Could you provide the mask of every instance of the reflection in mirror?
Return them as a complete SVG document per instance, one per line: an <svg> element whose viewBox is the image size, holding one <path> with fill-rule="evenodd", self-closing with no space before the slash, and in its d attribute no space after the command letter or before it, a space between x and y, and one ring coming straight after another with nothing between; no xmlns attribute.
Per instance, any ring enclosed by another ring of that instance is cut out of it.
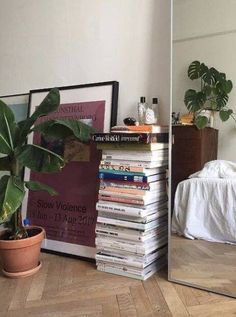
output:
<svg viewBox="0 0 236 317"><path fill-rule="evenodd" d="M170 228L169 271L169 279L176 282L236 297L236 125L234 113L236 112L236 61L235 57L236 43L236 0L223 1L219 0L173 0L173 32L172 111L174 143L172 147L172 207ZM207 125L204 129L197 129L196 123L199 127ZM194 61L200 61L200 63L190 64ZM190 109L195 115L188 114Z"/></svg>

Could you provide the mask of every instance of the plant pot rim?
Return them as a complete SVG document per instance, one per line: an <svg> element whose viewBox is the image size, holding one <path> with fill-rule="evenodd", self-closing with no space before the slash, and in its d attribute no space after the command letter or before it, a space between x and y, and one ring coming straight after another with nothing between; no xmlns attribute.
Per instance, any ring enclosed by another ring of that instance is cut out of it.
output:
<svg viewBox="0 0 236 317"><path fill-rule="evenodd" d="M4 233L8 231L8 229L2 230L0 233L0 249L14 249L22 246L26 244L26 240L27 241L27 245L33 245L39 242L37 241L39 240L43 240L45 237L45 231L43 227L37 226L27 226L26 229L39 229L39 233L33 236L17 240L2 240L1 237Z"/></svg>

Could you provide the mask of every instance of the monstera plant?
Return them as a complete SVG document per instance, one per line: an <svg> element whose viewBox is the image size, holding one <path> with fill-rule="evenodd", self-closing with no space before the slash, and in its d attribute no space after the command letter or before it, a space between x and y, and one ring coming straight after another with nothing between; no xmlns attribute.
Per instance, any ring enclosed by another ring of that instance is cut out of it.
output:
<svg viewBox="0 0 236 317"><path fill-rule="evenodd" d="M199 80L200 84L200 88L198 91L193 89L188 89L185 93L184 101L186 106L189 111L194 114L194 121L196 125L199 129L206 127L209 119L206 114L206 110L218 113L220 118L223 122L228 120L231 116L236 122L235 115L232 109L229 108L227 104L229 99L229 94L232 90L233 86L232 81L227 79L225 73L220 72L213 67L209 67L203 63L197 61L193 61L190 65L188 69L188 77L192 80Z"/></svg>
<svg viewBox="0 0 236 317"><path fill-rule="evenodd" d="M9 229L4 231L0 237L0 254L2 245L5 241L8 247L9 242L28 240L30 236L34 236L34 232L23 225L21 211L21 206L25 195L26 189L34 191L39 190L47 191L51 196L57 193L46 184L34 181L24 181L22 177L24 166L36 172L58 172L64 167L66 163L63 157L40 145L32 144L27 144L28 135L34 131L40 132L41 134L54 140L59 139L64 139L73 136L86 144L90 139L90 134L93 130L91 127L79 121L70 119L49 120L37 125L36 120L40 117L47 115L52 112L56 111L60 103L60 96L58 88L52 89L30 117L23 121L16 123L13 112L6 104L0 101L0 151L1 155L0 162L0 171L8 171L8 175L4 175L0 180L0 224L3 224ZM27 272L33 268L25 267Z"/></svg>

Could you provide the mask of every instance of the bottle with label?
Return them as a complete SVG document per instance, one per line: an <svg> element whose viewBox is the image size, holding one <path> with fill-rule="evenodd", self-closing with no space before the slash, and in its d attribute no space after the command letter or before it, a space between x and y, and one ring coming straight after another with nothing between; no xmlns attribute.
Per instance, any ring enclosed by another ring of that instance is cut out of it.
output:
<svg viewBox="0 0 236 317"><path fill-rule="evenodd" d="M153 97L151 106L147 107L145 114L145 124L158 124L159 117L158 110L158 98L154 98Z"/></svg>
<svg viewBox="0 0 236 317"><path fill-rule="evenodd" d="M144 97L140 97L140 102L138 104L138 118L139 124L145 124L145 116L146 110L148 106L146 102L146 98Z"/></svg>

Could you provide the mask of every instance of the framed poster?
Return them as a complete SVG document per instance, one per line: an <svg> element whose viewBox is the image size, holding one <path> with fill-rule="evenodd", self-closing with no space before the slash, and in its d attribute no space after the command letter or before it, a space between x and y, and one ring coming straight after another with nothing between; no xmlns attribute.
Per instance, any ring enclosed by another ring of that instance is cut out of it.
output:
<svg viewBox="0 0 236 317"><path fill-rule="evenodd" d="M0 100L1 100L9 106L14 113L16 121L18 122L23 120L27 118L28 113L29 93L26 93L22 94L18 94L12 95L0 96Z"/></svg>
<svg viewBox="0 0 236 317"><path fill-rule="evenodd" d="M89 258L95 258L95 228L97 216L96 207L99 183L98 174L98 168L101 157L101 152L96 149L96 145L92 143L88 145L82 144L77 140L73 140L60 141L55 144L49 144L49 148L53 151L69 159L69 163L58 173L39 173L26 170L25 175L26 180L36 180L47 184L55 189L59 194L53 197L43 192L29 192L23 205L23 215L30 220L30 224L44 227L46 231L46 238L42 247L48 250ZM43 122L50 119L68 118L82 120L93 126L97 131L108 132L111 126L116 125L118 90L118 81L107 82L81 85L77 86L63 87L59 87L60 93L60 105L57 111L51 114L42 117L37 120L36 124ZM31 115L44 98L50 89L30 90L30 99L29 106ZM41 144L45 144L46 140L38 133L33 133L28 143Z"/></svg>

